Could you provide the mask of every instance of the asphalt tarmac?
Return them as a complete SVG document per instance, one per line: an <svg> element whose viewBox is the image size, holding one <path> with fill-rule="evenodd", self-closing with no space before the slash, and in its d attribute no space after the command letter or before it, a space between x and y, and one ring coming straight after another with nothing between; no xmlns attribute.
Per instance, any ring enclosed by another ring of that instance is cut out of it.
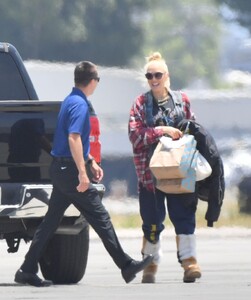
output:
<svg viewBox="0 0 251 300"><path fill-rule="evenodd" d="M175 236L171 229L164 230L162 241L163 255L157 278L157 284L141 284L141 278L142 274L138 274L135 280L129 284L124 283L119 270L108 255L101 242L92 230L91 235L89 258L85 276L77 285L55 285L50 287L40 288L18 285L13 280L15 272L20 265L29 246L22 242L18 253L12 254L7 253L7 247L4 241L0 241L1 260L0 265L0 299L7 299L96 299L108 300L112 299L121 300L125 299L146 300L178 300L182 299L205 300L242 300L251 298L251 229L241 228L229 228L211 229L197 229L197 248L198 260L202 270L202 278L193 283L182 283L183 271L177 261L176 255ZM121 243L127 253L136 259L141 259L140 251L141 245L141 229L136 230L117 230Z"/></svg>

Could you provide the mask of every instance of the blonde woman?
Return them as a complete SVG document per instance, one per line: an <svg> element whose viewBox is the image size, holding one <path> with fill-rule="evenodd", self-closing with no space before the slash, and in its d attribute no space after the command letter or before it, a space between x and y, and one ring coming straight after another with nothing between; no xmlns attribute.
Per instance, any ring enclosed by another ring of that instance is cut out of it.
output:
<svg viewBox="0 0 251 300"><path fill-rule="evenodd" d="M143 257L153 253L154 258L153 262L144 270L143 274L142 283L155 283L155 279L161 255L160 235L164 228L164 222L167 211L175 230L176 236L178 259L184 269L183 282L195 282L196 279L201 277L201 272L196 260L195 227L195 216L198 198L196 193L178 194L166 194L155 188L152 174L149 168L149 162L152 154L160 138L165 134L175 139L182 137L182 132L177 128L177 124L184 119L193 119L193 115L190 109L190 102L187 96L183 93L179 91L172 91L170 88L170 76L167 65L159 52L155 52L148 58L145 67L145 76L148 82L150 90L146 93L139 95L135 101L130 111L129 126L129 138L132 144L135 165L139 186L139 194L140 214L142 219L143 241L142 251Z"/></svg>

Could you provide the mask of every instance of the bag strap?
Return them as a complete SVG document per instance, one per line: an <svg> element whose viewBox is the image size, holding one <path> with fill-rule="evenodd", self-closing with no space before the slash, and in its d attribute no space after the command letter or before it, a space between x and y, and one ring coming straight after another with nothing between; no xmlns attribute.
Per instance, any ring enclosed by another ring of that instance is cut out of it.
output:
<svg viewBox="0 0 251 300"><path fill-rule="evenodd" d="M183 120L185 116L184 107L184 103L182 98L182 94L181 91L172 91L170 90L169 92L172 97L173 101L175 106L176 114L175 124L177 124L182 120Z"/></svg>
<svg viewBox="0 0 251 300"><path fill-rule="evenodd" d="M152 95L150 91L149 90L146 94L145 92L145 110L146 120L147 126L152 127L154 126L153 119L153 113L152 115L153 107L153 99Z"/></svg>
<svg viewBox="0 0 251 300"><path fill-rule="evenodd" d="M183 106L184 106L183 100L182 99L182 95L180 91L175 91L169 90L169 92L173 100L174 104L174 108L176 112L176 116L175 124L177 124L183 119L185 115ZM149 127L153 127L154 126L153 121L153 117L152 113L153 109L153 97L151 92L149 91L145 93L145 108L146 122Z"/></svg>

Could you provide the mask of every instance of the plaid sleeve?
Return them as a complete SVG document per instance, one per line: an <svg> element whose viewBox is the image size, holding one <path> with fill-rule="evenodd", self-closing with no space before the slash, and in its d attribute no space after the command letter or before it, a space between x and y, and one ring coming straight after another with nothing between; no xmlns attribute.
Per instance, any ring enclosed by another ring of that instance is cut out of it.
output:
<svg viewBox="0 0 251 300"><path fill-rule="evenodd" d="M129 122L128 127L129 139L133 146L133 148L138 150L146 147L154 143L158 142L159 138L163 135L163 133L162 129L157 129L152 127L148 127L145 120L144 101L144 95L141 95L141 96L137 98L130 111Z"/></svg>
<svg viewBox="0 0 251 300"><path fill-rule="evenodd" d="M182 96L182 100L184 103L184 110L186 115L186 119L188 119L195 120L195 116L193 112L191 110L191 105L190 101L188 97L185 93L181 92Z"/></svg>

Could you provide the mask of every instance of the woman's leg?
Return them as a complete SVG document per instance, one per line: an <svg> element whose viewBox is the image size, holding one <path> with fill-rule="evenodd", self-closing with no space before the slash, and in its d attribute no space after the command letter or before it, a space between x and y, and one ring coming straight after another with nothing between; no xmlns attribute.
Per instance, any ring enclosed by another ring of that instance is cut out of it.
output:
<svg viewBox="0 0 251 300"><path fill-rule="evenodd" d="M199 265L197 264L196 245L196 238L194 233L196 225L196 212L198 200L196 193L190 193L186 194L167 194L167 205L170 219L174 226L176 234L177 252L178 260L181 264L184 270L183 282L195 282L196 279L201 277L201 273Z"/></svg>
<svg viewBox="0 0 251 300"><path fill-rule="evenodd" d="M159 241L160 234L164 229L164 225L163 223L165 219L166 215L165 200L165 194L157 190L154 192L148 190L140 184L139 187L139 196L140 214L143 222L142 229L144 233L144 237L150 242L155 243Z"/></svg>
<svg viewBox="0 0 251 300"><path fill-rule="evenodd" d="M166 196L161 192L157 190L154 192L149 191L140 184L139 194L140 212L143 223L142 228L144 233L143 240L142 251L143 257L150 254L153 255L153 262L149 266L144 269L142 280L142 283L155 283L155 278L160 260L161 256L160 233L163 231L164 227L163 223L165 219L166 214L166 210L164 201Z"/></svg>

